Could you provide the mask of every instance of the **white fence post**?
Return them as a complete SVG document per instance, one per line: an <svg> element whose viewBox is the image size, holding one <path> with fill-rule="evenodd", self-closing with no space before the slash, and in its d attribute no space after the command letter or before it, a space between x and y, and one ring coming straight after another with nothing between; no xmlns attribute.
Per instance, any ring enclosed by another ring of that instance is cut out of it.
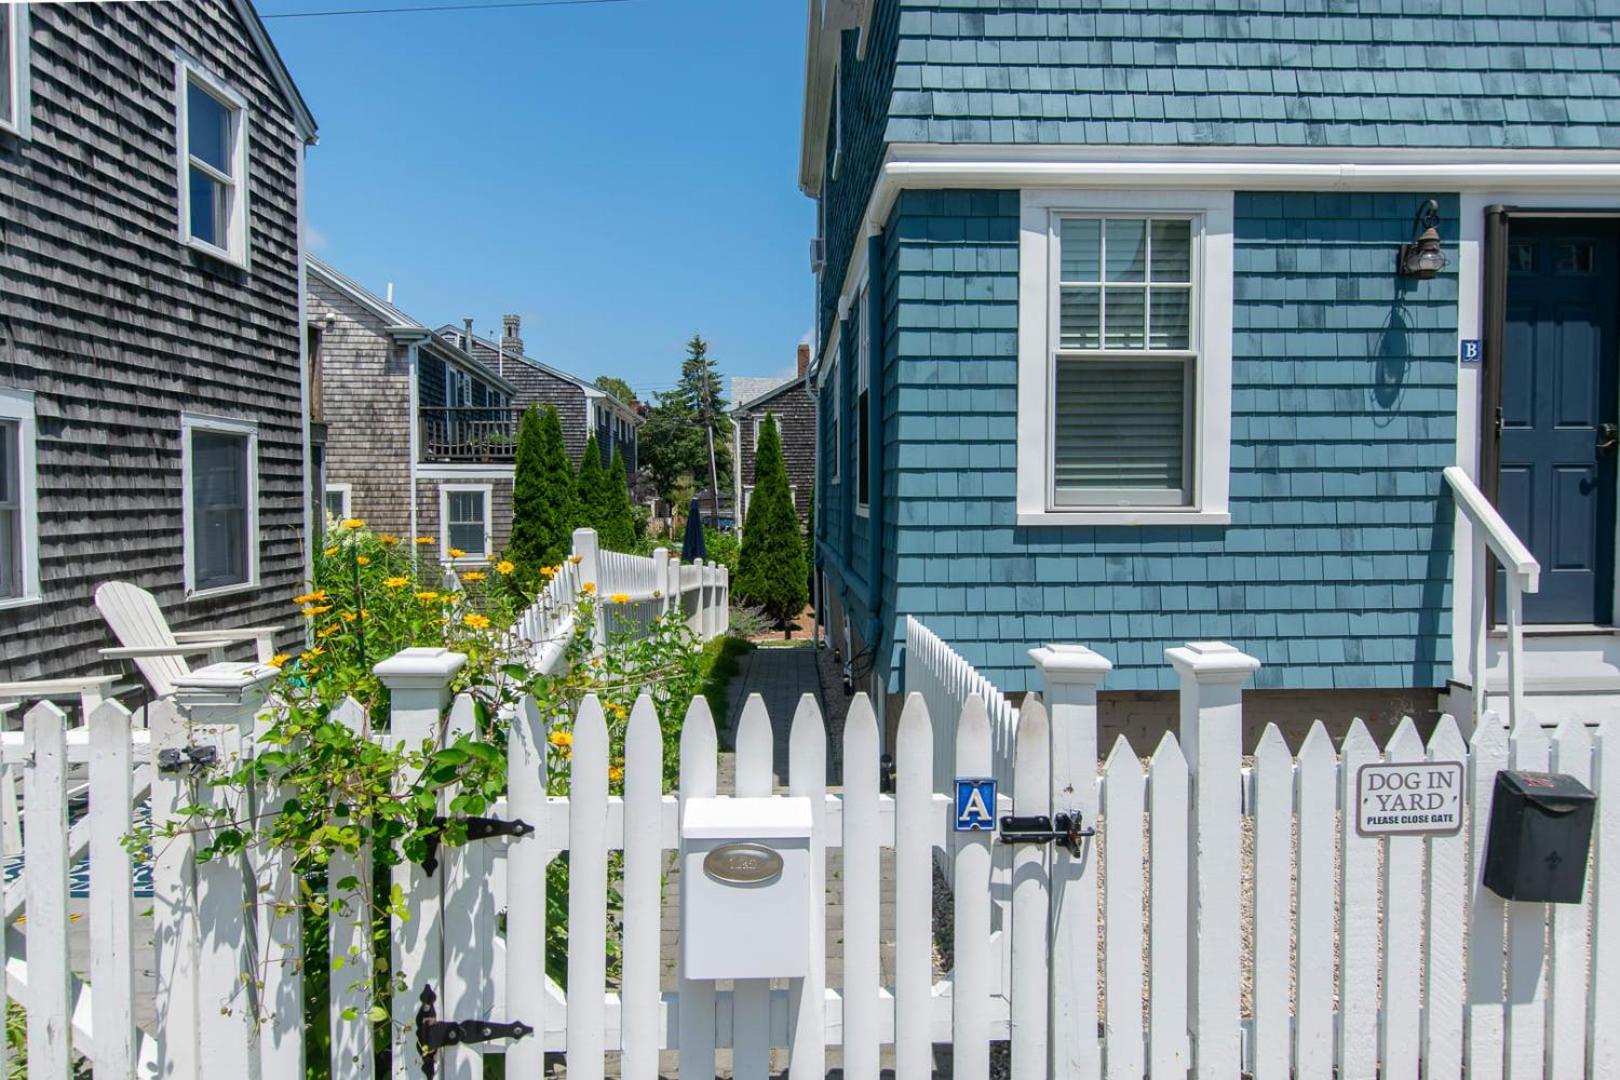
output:
<svg viewBox="0 0 1620 1080"><path fill-rule="evenodd" d="M69 961L68 922L68 814L64 785L67 767L66 716L50 702L41 702L27 712L23 726L34 758L26 772L24 824L28 853L24 869L27 900L26 957L29 984L26 998L28 1075L67 1077L71 1061L72 970Z"/></svg>
<svg viewBox="0 0 1620 1080"><path fill-rule="evenodd" d="M594 530L587 528L574 530L572 537L572 553L579 558L578 568L582 585L587 582L594 586L596 615L593 620L592 638L598 649L606 645L606 619L604 611L606 600L604 594L601 560L598 536Z"/></svg>
<svg viewBox="0 0 1620 1080"><path fill-rule="evenodd" d="M402 1080L420 1080L424 1075L411 1024L427 984L442 982L442 922L440 878L414 863L404 861L392 868L392 885L400 889L410 916L402 922L395 922L391 936L393 971L396 987L391 1005L394 1031L393 1075ZM436 646L404 649L372 669L391 695L390 737L393 745L414 752L427 743L438 746L444 733L443 710L449 699L451 682L468 657ZM402 772L397 781L401 789L409 789L416 777Z"/></svg>
<svg viewBox="0 0 1620 1080"><path fill-rule="evenodd" d="M247 1078L259 1077L260 993L263 957L259 955L258 919L271 917L243 898L259 898L249 851L226 858L218 857L196 866L195 915L203 931L198 936L197 1005L199 1016L199 1066L210 1074ZM175 701L184 716L191 746L214 746L222 769L234 769L253 752L251 734L255 717L279 671L256 663L215 663L176 680ZM192 794L197 804L213 809L227 809L228 815L251 816L259 793L246 791L247 807L228 807L227 790L203 784Z"/></svg>
<svg viewBox="0 0 1620 1080"><path fill-rule="evenodd" d="M1052 964L1049 992L1050 1054L1056 1076L1096 1076L1101 1062L1097 1032L1097 866L1089 845L1080 859L1055 846L1051 866L1050 937ZM1105 657L1084 646L1059 644L1031 650L1029 655L1040 672L1050 728L1052 809L1080 813L1083 827L1093 826L1097 818L1097 690L1113 665Z"/></svg>
<svg viewBox="0 0 1620 1080"><path fill-rule="evenodd" d="M659 547L652 552L652 589L660 595L654 605L655 612L659 617L665 614L671 609L672 599L668 586L670 554L667 548Z"/></svg>
<svg viewBox="0 0 1620 1080"><path fill-rule="evenodd" d="M1189 1023L1193 1038L1193 1064L1200 1078L1231 1078L1241 1072L1240 983L1240 931L1242 687L1259 667L1259 661L1224 643L1200 642L1165 651L1180 677L1180 740L1187 758L1191 780L1191 832L1189 879L1194 894L1189 909Z"/></svg>

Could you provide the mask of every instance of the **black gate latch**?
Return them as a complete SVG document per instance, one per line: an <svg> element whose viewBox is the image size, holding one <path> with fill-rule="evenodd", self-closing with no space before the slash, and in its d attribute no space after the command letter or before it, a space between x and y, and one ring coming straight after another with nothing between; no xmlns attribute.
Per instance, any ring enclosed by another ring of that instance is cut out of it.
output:
<svg viewBox="0 0 1620 1080"><path fill-rule="evenodd" d="M487 839L499 836L525 837L534 833L534 827L521 819L508 820L490 817L470 816L463 818L452 819L436 815L433 819L433 830L425 839L426 851L421 864L425 873L430 875L436 873L438 866L439 836L444 827L453 820L464 823L468 841Z"/></svg>
<svg viewBox="0 0 1620 1080"><path fill-rule="evenodd" d="M435 1077L437 1052L443 1047L505 1038L520 1039L534 1033L533 1029L519 1021L502 1023L478 1020L438 1021L436 1010L436 994L429 983L424 988L420 998L421 1004L416 1015L416 1035L424 1073L429 1078Z"/></svg>
<svg viewBox="0 0 1620 1080"><path fill-rule="evenodd" d="M1063 847L1075 858L1081 857L1084 838L1094 836L1096 831L1091 828L1082 829L1080 812L1059 812L1053 819L1045 815L1015 816L1010 815L1001 817L999 835L1001 842L1007 844L1036 843L1056 843Z"/></svg>

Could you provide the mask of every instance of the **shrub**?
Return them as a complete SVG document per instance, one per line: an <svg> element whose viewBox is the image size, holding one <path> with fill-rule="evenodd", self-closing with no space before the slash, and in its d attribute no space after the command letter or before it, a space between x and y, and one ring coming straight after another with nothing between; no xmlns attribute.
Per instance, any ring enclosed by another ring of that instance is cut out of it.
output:
<svg viewBox="0 0 1620 1080"><path fill-rule="evenodd" d="M738 570L734 587L739 598L762 607L780 626L787 626L801 614L808 600L808 571L798 518L793 504L775 416L767 415L762 423L756 459L756 483L744 523Z"/></svg>
<svg viewBox="0 0 1620 1080"><path fill-rule="evenodd" d="M541 584L530 575L539 566L559 563L570 554L577 513L576 482L563 439L560 419L554 406L547 406L543 412L531 406L522 419L514 469L513 520L508 555L523 570L525 583L533 588Z"/></svg>

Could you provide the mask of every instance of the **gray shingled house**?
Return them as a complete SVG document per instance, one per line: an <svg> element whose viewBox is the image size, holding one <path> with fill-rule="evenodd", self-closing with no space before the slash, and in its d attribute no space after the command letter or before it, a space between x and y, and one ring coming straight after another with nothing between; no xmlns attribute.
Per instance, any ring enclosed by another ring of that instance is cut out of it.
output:
<svg viewBox="0 0 1620 1080"><path fill-rule="evenodd" d="M411 537L432 537L437 554L459 549L467 562L485 562L504 548L510 529L516 431L513 404L518 388L446 338L317 258L310 257L307 302L315 335L320 407L326 430L323 486L326 518L362 517L379 532Z"/></svg>
<svg viewBox="0 0 1620 1080"><path fill-rule="evenodd" d="M807 344L799 345L797 375L791 378L758 380L742 377L733 377L733 476L735 505L742 509L737 525L740 530L755 484L756 454L761 423L768 414L775 417L782 437L783 453L796 509L802 522L809 517L815 476L817 425L816 400L806 378L810 350Z"/></svg>
<svg viewBox="0 0 1620 1080"><path fill-rule="evenodd" d="M304 153L316 136L313 119L248 0L192 0L186 3L0 4L0 220L0 619L0 680L85 673L101 668L97 648L114 645L91 599L102 581L121 578L151 590L175 629L288 623L287 645L302 636L286 605L306 576L312 500L307 467L309 418L301 294Z"/></svg>

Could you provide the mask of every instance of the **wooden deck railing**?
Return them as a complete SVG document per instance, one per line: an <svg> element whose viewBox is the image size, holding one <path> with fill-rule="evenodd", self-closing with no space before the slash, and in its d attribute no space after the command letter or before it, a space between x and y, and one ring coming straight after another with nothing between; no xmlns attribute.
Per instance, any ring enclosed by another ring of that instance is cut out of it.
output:
<svg viewBox="0 0 1620 1080"><path fill-rule="evenodd" d="M519 426L523 409L511 407L472 406L468 407L422 407L419 411L421 460L428 462L508 462L515 458Z"/></svg>

